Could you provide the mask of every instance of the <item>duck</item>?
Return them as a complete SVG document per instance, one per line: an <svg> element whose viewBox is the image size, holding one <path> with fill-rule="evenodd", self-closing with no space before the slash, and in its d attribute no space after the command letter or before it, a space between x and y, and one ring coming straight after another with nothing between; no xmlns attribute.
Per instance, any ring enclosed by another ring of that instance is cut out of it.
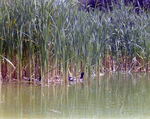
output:
<svg viewBox="0 0 150 119"><path fill-rule="evenodd" d="M80 81L78 82L83 81L84 72L82 72L80 78L81 79L77 79L72 77L68 77L69 82L72 82L77 80Z"/></svg>
<svg viewBox="0 0 150 119"><path fill-rule="evenodd" d="M83 82L84 71L83 73L82 71L80 78L81 79L77 79L74 77L68 77L68 81L71 82L73 82L77 80L77 82ZM60 79L60 76L56 76L56 79L55 80L49 79L49 81L47 82L52 83L61 83L59 82L63 83L63 79Z"/></svg>
<svg viewBox="0 0 150 119"><path fill-rule="evenodd" d="M34 82L34 78L27 78L26 80L30 82L30 81ZM41 82L41 77L40 75L39 79L35 79L35 82Z"/></svg>
<svg viewBox="0 0 150 119"><path fill-rule="evenodd" d="M54 80L52 79L48 79L48 83L57 83L55 84L63 83L63 79L60 79L60 76L56 76Z"/></svg>
<svg viewBox="0 0 150 119"><path fill-rule="evenodd" d="M81 78L77 79L74 77L68 77L68 81L71 82L73 82L77 80L77 82L83 82L83 80L84 72L82 72L80 77ZM60 80L59 76L57 76L55 80L49 79L48 82L51 83L59 83L64 81L62 80ZM41 76L40 75L39 79L35 79L35 82L41 82L42 78L41 80ZM34 79L33 78L29 78L25 80L29 81L31 80L34 81Z"/></svg>

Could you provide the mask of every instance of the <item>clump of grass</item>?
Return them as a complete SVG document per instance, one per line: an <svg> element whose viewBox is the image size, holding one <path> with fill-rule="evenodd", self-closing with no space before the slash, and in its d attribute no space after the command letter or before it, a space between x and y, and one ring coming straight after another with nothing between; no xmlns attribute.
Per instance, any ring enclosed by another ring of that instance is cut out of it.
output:
<svg viewBox="0 0 150 119"><path fill-rule="evenodd" d="M12 74L9 78L17 78L21 80L24 76L36 79L41 75L42 83L46 83L48 79L52 77L55 79L56 74L64 77L66 83L68 75L78 76L77 75L80 70L87 72L90 80L91 72L95 72L98 77L100 72L109 71L113 72L116 71L122 72L141 71L149 71L148 68L150 54L149 53L150 49L149 30L150 20L148 11L147 13L141 10L137 15L133 8L121 4L121 8L115 5L113 7L113 11L106 12L97 10L93 11L79 10L76 2L67 0L56 6L53 0L49 1L37 0L2 0L0 8L0 55L1 55L9 60L6 64L2 57L0 59L0 71L5 79L6 75ZM15 72L10 62L16 66ZM6 74L3 74L4 69Z"/></svg>

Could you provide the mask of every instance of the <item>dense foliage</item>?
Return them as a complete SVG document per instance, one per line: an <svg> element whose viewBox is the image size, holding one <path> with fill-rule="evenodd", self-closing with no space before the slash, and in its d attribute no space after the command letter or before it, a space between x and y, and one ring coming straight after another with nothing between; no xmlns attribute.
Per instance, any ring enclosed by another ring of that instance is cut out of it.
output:
<svg viewBox="0 0 150 119"><path fill-rule="evenodd" d="M146 11L150 9L150 0L78 0L79 2L79 7L82 8L89 10L89 8L93 9L93 11L96 7L97 8L101 10L111 10L111 11L113 10L113 6L114 4L119 6L120 7L121 7L121 3L124 3L124 5L128 6L132 7L131 6L135 8L136 12L138 13L140 9L142 9Z"/></svg>
<svg viewBox="0 0 150 119"><path fill-rule="evenodd" d="M124 3L120 3L121 7L117 5L113 4L113 11L107 11L91 10L87 11L78 9L78 3L71 1L66 1L56 6L53 0L52 1L34 0L0 0L0 57L0 71L2 74L3 78L12 77L20 79L24 76L37 78L37 75L41 75L48 79L48 78L53 77L57 74L66 78L69 71L75 75L81 70L87 72L90 77L92 72L98 75L100 72L109 71L119 71L123 72L140 71L148 71L148 66L150 55L150 19L149 12L146 12L141 9L137 15L134 7L124 5Z"/></svg>

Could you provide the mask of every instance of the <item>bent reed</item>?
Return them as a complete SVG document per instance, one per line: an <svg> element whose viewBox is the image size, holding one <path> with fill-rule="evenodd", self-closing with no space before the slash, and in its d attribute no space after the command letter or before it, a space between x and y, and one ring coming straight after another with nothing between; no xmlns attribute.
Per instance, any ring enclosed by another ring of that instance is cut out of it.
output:
<svg viewBox="0 0 150 119"><path fill-rule="evenodd" d="M69 76L78 77L83 70L86 74L88 80L93 73L99 78L101 73L107 72L118 72L125 73L136 72L149 71L150 47L150 18L149 11L146 12L141 9L139 13L137 14L133 7L125 6L122 1L121 7L114 4L113 6L113 11L109 11L89 10L89 13L85 10L79 10L77 1L67 0L56 5L55 0L1 0L0 3L0 71L4 81L8 80L17 79L20 81L24 80L24 77L33 78L35 80L41 77L43 85L51 78L55 81L55 77L60 76L60 79L65 79L64 83L68 83L67 77Z"/></svg>

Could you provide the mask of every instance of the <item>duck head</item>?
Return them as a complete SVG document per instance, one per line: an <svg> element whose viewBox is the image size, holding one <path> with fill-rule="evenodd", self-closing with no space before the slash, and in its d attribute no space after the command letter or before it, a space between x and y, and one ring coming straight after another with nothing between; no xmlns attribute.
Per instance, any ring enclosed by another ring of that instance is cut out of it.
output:
<svg viewBox="0 0 150 119"><path fill-rule="evenodd" d="M84 75L84 71L83 73L82 71L80 79L82 79Z"/></svg>

